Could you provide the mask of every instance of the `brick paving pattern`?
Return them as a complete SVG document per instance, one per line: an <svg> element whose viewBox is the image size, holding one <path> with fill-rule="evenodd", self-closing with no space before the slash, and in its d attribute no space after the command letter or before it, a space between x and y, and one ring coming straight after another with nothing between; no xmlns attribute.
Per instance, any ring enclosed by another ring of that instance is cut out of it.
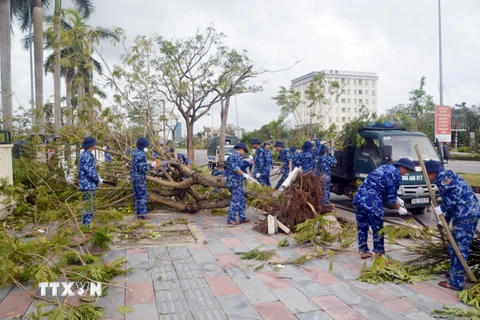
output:
<svg viewBox="0 0 480 320"><path fill-rule="evenodd" d="M122 286L109 288L108 295L99 299L99 305L105 308L105 319L165 320L170 319L218 320L223 319L294 319L309 320L332 319L336 320L351 319L433 319L429 310L462 304L455 293L438 287L433 281L408 285L398 285L390 283L373 285L356 281L364 262L356 253L346 252L336 256L310 261L300 267L288 264L279 272L274 271L271 264L264 263L264 267L254 272L254 268L263 262L241 260L235 252L248 251L261 245L277 250L271 262L277 263L286 259L294 259L310 251L293 245L293 238L283 234L271 236L262 235L252 230L251 223L229 228L224 217L213 217L205 213L193 215L183 215L195 223L205 238L207 243L198 243L186 246L167 246L113 250L105 253L106 260L111 261L125 255L130 266L135 268L135 272L115 278L115 284ZM22 319L24 314L34 311L36 305L28 299L28 295L17 288L8 287L0 290L0 319ZM277 248L278 241L288 237L292 246L285 248ZM124 315L118 312L117 308L124 305L132 307L133 311ZM80 303L78 299L71 299L70 304ZM333 260L333 271L328 271Z"/></svg>

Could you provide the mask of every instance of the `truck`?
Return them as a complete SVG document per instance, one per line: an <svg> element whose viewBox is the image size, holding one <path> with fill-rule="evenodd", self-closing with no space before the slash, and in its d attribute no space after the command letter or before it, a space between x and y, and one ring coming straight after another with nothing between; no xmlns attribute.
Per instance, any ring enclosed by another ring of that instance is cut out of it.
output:
<svg viewBox="0 0 480 320"><path fill-rule="evenodd" d="M332 192L341 195L345 195L353 198L356 190L362 181L375 169L384 164L390 164L402 158L408 158L414 162L416 170L402 177L402 182L398 192L398 197L404 200L406 208L413 214L422 214L425 208L430 205L430 198L427 186L423 176L414 146L418 144L424 160L435 160L444 163L444 159L448 159L449 153L448 146L437 143L437 151L426 135L420 132L409 132L401 128L382 128L369 127L358 130L365 143L359 147L352 146L349 137L344 141L344 150L337 150L334 154L338 163L331 170ZM433 188L438 196L438 188L432 183Z"/></svg>
<svg viewBox="0 0 480 320"><path fill-rule="evenodd" d="M220 136L214 136L216 137L211 137L207 139L206 146L207 148L208 166L211 169L215 169L218 165L220 141ZM227 160L228 156L234 152L233 146L241 140L235 136L227 135L225 142L225 160Z"/></svg>

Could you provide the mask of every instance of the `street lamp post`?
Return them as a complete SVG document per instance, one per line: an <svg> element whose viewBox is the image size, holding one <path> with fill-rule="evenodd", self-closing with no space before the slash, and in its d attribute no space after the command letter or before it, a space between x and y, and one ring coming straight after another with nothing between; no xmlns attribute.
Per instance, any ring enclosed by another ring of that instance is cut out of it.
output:
<svg viewBox="0 0 480 320"><path fill-rule="evenodd" d="M442 58L442 35L441 30L441 0L438 0L438 17L439 37L439 72L440 82L439 86L440 100L440 105L443 105L443 72L442 63L443 65Z"/></svg>

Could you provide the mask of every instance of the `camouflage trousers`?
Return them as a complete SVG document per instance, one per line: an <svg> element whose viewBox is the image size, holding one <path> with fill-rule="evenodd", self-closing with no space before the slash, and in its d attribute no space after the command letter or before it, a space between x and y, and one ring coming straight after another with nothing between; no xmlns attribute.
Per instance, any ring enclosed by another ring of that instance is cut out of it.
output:
<svg viewBox="0 0 480 320"><path fill-rule="evenodd" d="M379 236L378 232L382 229L384 223L383 219L361 207L357 206L355 209L356 214L356 218L358 233L358 237L359 251L363 253L369 252L369 248L367 243L368 239L368 232L371 227L372 230L374 243L374 247L373 252L385 254L384 241L384 236Z"/></svg>
<svg viewBox="0 0 480 320"><path fill-rule="evenodd" d="M324 194L323 198L321 202L321 205L325 205L329 203L330 202L330 198L331 180L331 175L327 174L324 174L323 176L325 183L324 190Z"/></svg>
<svg viewBox="0 0 480 320"><path fill-rule="evenodd" d="M146 176L140 176L138 177L132 177L133 187L133 191L135 198L135 214L141 217L146 217L147 213L147 206L148 198L147 189Z"/></svg>
<svg viewBox="0 0 480 320"><path fill-rule="evenodd" d="M452 234L457 244L462 255L467 262L468 260L469 250L474 234L477 225L478 219L474 218L476 219L471 219L459 221L453 221L452 227ZM450 244L449 249L450 264L449 279L449 284L454 288L458 290L462 289L464 284L465 278L465 271L454 251L452 246Z"/></svg>
<svg viewBox="0 0 480 320"><path fill-rule="evenodd" d="M246 206L246 199L243 187L243 185L239 185L241 186L229 187L232 197L228 215L227 222L236 222L236 217L238 212L238 214L241 222L246 219L246 212L245 214Z"/></svg>
<svg viewBox="0 0 480 320"><path fill-rule="evenodd" d="M95 208L96 190L86 190L88 191L83 191L83 195L82 199L83 201L82 220L82 224L86 225L90 225L92 223L93 219L93 215Z"/></svg>
<svg viewBox="0 0 480 320"><path fill-rule="evenodd" d="M283 183L287 178L289 174L289 171L286 171L282 173L282 175L275 188L276 190L280 190L279 189Z"/></svg>
<svg viewBox="0 0 480 320"><path fill-rule="evenodd" d="M266 169L265 176L265 182L266 184L264 185L271 187L270 173L271 171L269 168L267 171Z"/></svg>

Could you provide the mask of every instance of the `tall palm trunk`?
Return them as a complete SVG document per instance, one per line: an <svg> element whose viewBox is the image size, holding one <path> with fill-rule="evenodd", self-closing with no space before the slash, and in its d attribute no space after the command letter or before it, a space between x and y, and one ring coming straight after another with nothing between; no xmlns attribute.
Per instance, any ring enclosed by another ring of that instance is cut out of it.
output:
<svg viewBox="0 0 480 320"><path fill-rule="evenodd" d="M73 124L72 121L73 116L72 113L72 72L69 70L67 70L65 75L66 95L66 107L67 111L66 120L66 125L68 126Z"/></svg>
<svg viewBox="0 0 480 320"><path fill-rule="evenodd" d="M56 44L54 47L55 58L54 69L54 103L55 125L55 131L57 131L61 128L62 124L61 107L61 68L60 64L61 56L61 52L59 44L61 37L60 19L61 5L62 0L55 0L55 16L53 21L54 23L54 29L56 33Z"/></svg>
<svg viewBox="0 0 480 320"><path fill-rule="evenodd" d="M10 0L0 0L0 44L1 76L2 107L3 117L3 128L7 130L11 130L13 121L12 116L12 96L11 73L11 42L10 31L11 33L10 24Z"/></svg>
<svg viewBox="0 0 480 320"><path fill-rule="evenodd" d="M35 81L35 93L36 115L36 131L40 134L44 134L43 100L43 29L43 17L41 0L34 0L33 16L34 32L34 47Z"/></svg>

